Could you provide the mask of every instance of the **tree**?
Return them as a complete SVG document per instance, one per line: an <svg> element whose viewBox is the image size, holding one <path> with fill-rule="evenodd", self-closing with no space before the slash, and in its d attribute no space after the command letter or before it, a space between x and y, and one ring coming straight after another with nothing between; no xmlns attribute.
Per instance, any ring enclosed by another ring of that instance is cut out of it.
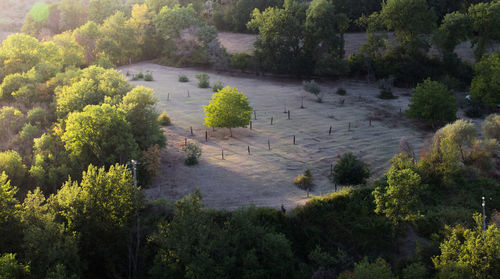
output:
<svg viewBox="0 0 500 279"><path fill-rule="evenodd" d="M457 108L455 102L455 98L450 90L444 85L436 81L431 81L430 79L426 79L415 88L415 92L411 98L408 110L405 112L409 117L421 120L433 127L439 124L449 122L456 119Z"/></svg>
<svg viewBox="0 0 500 279"><path fill-rule="evenodd" d="M3 254L0 258L0 278L5 278L20 279L29 278L30 270L29 265L25 265L20 263L16 260L16 254Z"/></svg>
<svg viewBox="0 0 500 279"><path fill-rule="evenodd" d="M60 12L60 23L61 31L71 30L75 29L86 23L87 17L86 10L81 1L77 0L63 0L58 4L58 8Z"/></svg>
<svg viewBox="0 0 500 279"><path fill-rule="evenodd" d="M500 27L500 1L494 0L496 1L487 1L490 3L478 3L469 7L468 14L471 20L473 33L472 41L474 45L477 45L474 53L477 60L481 59L486 50L487 47L492 47L492 43L500 41L500 35L497 31Z"/></svg>
<svg viewBox="0 0 500 279"><path fill-rule="evenodd" d="M249 106L248 99L238 89L227 86L223 89L213 94L209 106L204 106L205 114L205 125L209 127L214 127L229 128L232 137L232 132L231 128L246 127L250 122L253 109Z"/></svg>
<svg viewBox="0 0 500 279"><path fill-rule="evenodd" d="M92 164L99 166L109 166L116 163L127 163L130 159L138 157L138 147L135 141L124 111L108 104L99 105L90 105L84 108L83 112L73 112L67 118L65 130L62 136L65 147L74 163L80 166L80 169Z"/></svg>
<svg viewBox="0 0 500 279"><path fill-rule="evenodd" d="M436 44L443 54L448 54L453 53L457 45L467 40L471 33L471 22L470 17L466 14L458 12L454 12L446 14L441 24L435 34L433 39Z"/></svg>
<svg viewBox="0 0 500 279"><path fill-rule="evenodd" d="M473 99L480 100L487 104L491 107L495 107L496 105L500 103L500 54L496 53L491 54L491 55L483 57L479 62L475 64L474 69L475 74L470 87L470 94Z"/></svg>
<svg viewBox="0 0 500 279"><path fill-rule="evenodd" d="M78 28L73 31L73 36L75 40L79 45L83 47L84 51L84 55L87 66L91 65L97 58L96 43L100 35L98 30L98 26L94 21L89 21L84 25Z"/></svg>
<svg viewBox="0 0 500 279"><path fill-rule="evenodd" d="M88 5L87 12L88 10L88 16L89 20L98 23L102 23L104 20L112 15L122 7L122 0L89 0Z"/></svg>
<svg viewBox="0 0 500 279"><path fill-rule="evenodd" d="M420 200L419 195L423 188L421 184L421 177L410 168L398 169L393 167L387 174L387 186L379 186L373 191L376 207L375 212L384 214L396 225L397 225L405 221L415 221L419 216Z"/></svg>
<svg viewBox="0 0 500 279"><path fill-rule="evenodd" d="M127 120L130 124L134 137L138 145L141 150L147 150L150 146L157 145L161 148L165 147L166 143L166 139L158 121L159 116L154 107L157 103L153 90L140 86L130 91L123 99L119 107L125 111Z"/></svg>
<svg viewBox="0 0 500 279"><path fill-rule="evenodd" d="M333 180L336 184L345 185L356 185L363 184L370 175L368 166L363 162L356 157L353 153L349 152L344 154L334 168L334 175Z"/></svg>
<svg viewBox="0 0 500 279"><path fill-rule="evenodd" d="M18 213L19 207L19 202L16 197L18 190L17 186L12 186L6 173L2 172L0 175L0 232L2 236L0 239L0 247L1 251L14 251L18 246L20 241L19 236L21 232L19 224L19 217Z"/></svg>
<svg viewBox="0 0 500 279"><path fill-rule="evenodd" d="M63 120L70 112L77 111L81 111L86 105L98 105L104 102L115 105L119 104L125 94L130 90L130 86L124 76L114 69L106 69L96 66L91 66L81 71L81 73L70 85L64 86L56 93L57 113L59 118Z"/></svg>
<svg viewBox="0 0 500 279"><path fill-rule="evenodd" d="M12 137L19 132L19 131L24 124L24 116L21 111L13 107L7 106L3 106L0 110L0 138L3 143L9 142Z"/></svg>
<svg viewBox="0 0 500 279"><path fill-rule="evenodd" d="M25 34L13 34L3 41L0 50L0 65L2 66L2 70L0 74L0 81L4 77L10 74L26 72L39 63L43 55L44 54L39 52L40 44L37 39Z"/></svg>
<svg viewBox="0 0 500 279"><path fill-rule="evenodd" d="M482 128L484 136L489 139L494 139L498 142L500 142L500 115L498 114L491 114L485 119L482 125Z"/></svg>
<svg viewBox="0 0 500 279"><path fill-rule="evenodd" d="M103 24L99 28L99 34L101 35L97 40L97 48L99 52L103 52L113 63L118 65L128 63L133 59L141 55L141 50L138 42L135 37L134 29L129 23L123 12L119 11L113 15L104 20Z"/></svg>
<svg viewBox="0 0 500 279"><path fill-rule="evenodd" d="M424 54L429 49L430 45L423 35L432 33L435 27L436 17L433 10L429 8L426 0L387 0L382 3L382 9L380 12L380 18L387 29L394 32L400 44L408 53L413 54L420 52L423 49Z"/></svg>
<svg viewBox="0 0 500 279"><path fill-rule="evenodd" d="M377 258L374 262L370 263L366 257L362 261L354 264L354 270L351 272L345 272L340 274L339 279L369 279L367 278L374 279L391 279L395 278L392 273L390 265L382 258Z"/></svg>
<svg viewBox="0 0 500 279"><path fill-rule="evenodd" d="M498 278L500 275L500 231L495 224L489 225L486 231L483 231L482 224L482 217L479 213L473 216L476 223L474 229L468 229L458 226L451 230L447 238L440 245L441 254L432 258L435 267L439 272L441 278L460 278L471 276L467 278Z"/></svg>
<svg viewBox="0 0 500 279"><path fill-rule="evenodd" d="M111 165L107 171L105 167L100 168L90 165L83 175L80 183L68 180L56 194L50 197L48 202L53 210L57 210L58 216L62 223L66 224L66 232L78 235L78 249L81 260L87 263L84 272L84 278L105 278L126 277L127 264L129 255L130 234L136 219L137 213L142 208L143 200L139 189L135 187L131 171L124 165Z"/></svg>
<svg viewBox="0 0 500 279"><path fill-rule="evenodd" d="M309 192L313 185L312 180L312 175L309 169L307 169L304 173L298 176L294 179L294 184L296 184L300 189L308 191L307 192L307 197L309 197Z"/></svg>
<svg viewBox="0 0 500 279"><path fill-rule="evenodd" d="M61 49L62 54L62 63L64 68L75 67L79 68L84 66L86 62L84 54L84 47L78 44L73 35L71 31L67 31L60 34L55 35L51 38L54 43Z"/></svg>
<svg viewBox="0 0 500 279"><path fill-rule="evenodd" d="M13 184L19 186L23 186L23 182L26 174L26 166L23 164L21 156L17 152L13 150L9 150L0 153L0 172L5 172L10 179Z"/></svg>

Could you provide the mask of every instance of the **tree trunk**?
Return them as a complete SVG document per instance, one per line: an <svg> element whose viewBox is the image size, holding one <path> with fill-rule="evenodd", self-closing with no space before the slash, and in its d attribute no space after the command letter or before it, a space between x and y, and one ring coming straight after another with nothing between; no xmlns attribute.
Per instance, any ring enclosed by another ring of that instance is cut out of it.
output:
<svg viewBox="0 0 500 279"><path fill-rule="evenodd" d="M233 129L229 128L230 132L230 137L233 137L232 130Z"/></svg>

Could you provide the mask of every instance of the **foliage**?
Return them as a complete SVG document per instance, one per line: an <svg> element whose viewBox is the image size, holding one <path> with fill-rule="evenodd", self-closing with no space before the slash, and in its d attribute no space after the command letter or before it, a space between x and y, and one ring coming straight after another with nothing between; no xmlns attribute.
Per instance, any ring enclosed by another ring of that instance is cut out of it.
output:
<svg viewBox="0 0 500 279"><path fill-rule="evenodd" d="M344 154L337 163L334 168L334 174L333 181L341 185L356 185L363 184L370 175L368 166L363 162L356 157L353 153L349 152Z"/></svg>
<svg viewBox="0 0 500 279"><path fill-rule="evenodd" d="M304 90L316 96L317 97L317 101L321 103L322 102L322 98L321 89L319 85L313 80L309 81L303 81L302 85Z"/></svg>
<svg viewBox="0 0 500 279"><path fill-rule="evenodd" d="M161 151L160 146L156 144L156 145L151 146L146 150L142 151L141 163L142 163L144 169L147 173L147 177L150 181L160 172L161 166Z"/></svg>
<svg viewBox="0 0 500 279"><path fill-rule="evenodd" d="M304 173L296 177L293 182L294 182L295 185L301 189L307 191L307 196L309 196L309 192L311 189L313 185L312 180L312 175L309 169L307 169Z"/></svg>
<svg viewBox="0 0 500 279"><path fill-rule="evenodd" d="M198 85L199 88L208 88L210 86L209 81L209 75L205 73L199 73L201 74L196 74L195 77L199 80Z"/></svg>
<svg viewBox="0 0 500 279"><path fill-rule="evenodd" d="M488 1L488 3L479 3L472 5L468 8L468 14L470 18L472 30L472 42L477 46L474 53L478 61L482 56L484 54L486 49L491 43L500 41L500 36L497 31L500 26L498 19L500 16L500 1Z"/></svg>
<svg viewBox="0 0 500 279"><path fill-rule="evenodd" d="M189 82L189 78L185 75L179 75L178 81L181 82Z"/></svg>
<svg viewBox="0 0 500 279"><path fill-rule="evenodd" d="M169 117L166 112L167 111L163 111L158 117L158 121L161 126L167 126L171 125L171 121Z"/></svg>
<svg viewBox="0 0 500 279"><path fill-rule="evenodd" d="M130 125L131 131L140 149L145 150L150 147L157 144L161 147L164 147L166 143L166 139L158 121L159 116L155 108L158 101L155 97L153 90L140 86L133 89L124 96L120 107L126 113L126 119Z"/></svg>
<svg viewBox="0 0 500 279"><path fill-rule="evenodd" d="M393 165L386 175L387 177L387 186L378 186L373 192L376 205L375 212L385 214L393 223L397 225L402 222L406 222L415 220L420 217L419 209L421 205L419 195L424 188L421 184L421 178L412 168L413 163L411 159L404 155L400 155L401 157L393 159L393 164L398 162L402 159L409 168L401 168L401 166Z"/></svg>
<svg viewBox="0 0 500 279"><path fill-rule="evenodd" d="M90 105L84 108L83 112L73 112L68 116L65 130L62 137L65 147L74 163L82 167L92 164L99 166L109 166L118 162L124 163L137 156L138 146L135 140L129 123L126 119L126 114L123 110L107 104L102 105Z"/></svg>
<svg viewBox="0 0 500 279"><path fill-rule="evenodd" d="M4 171L0 175L0 233L2 233L2 237L0 240L0 248L3 251L15 250L16 246L19 245L19 234L20 232L18 223L19 223L18 211L19 209L19 202L16 197L18 191L17 187L11 185L8 177Z"/></svg>
<svg viewBox="0 0 500 279"><path fill-rule="evenodd" d="M433 38L434 42L435 42L442 53L453 53L457 45L462 42L466 41L471 33L471 21L469 16L463 13L457 12L453 12L445 15L442 22Z"/></svg>
<svg viewBox="0 0 500 279"><path fill-rule="evenodd" d="M34 125L40 127L44 127L48 125L52 119L52 118L49 111L48 110L41 107L36 107L27 112L27 121L32 125Z"/></svg>
<svg viewBox="0 0 500 279"><path fill-rule="evenodd" d="M340 87L336 90L336 94L343 96L347 94L347 92L345 88L341 87Z"/></svg>
<svg viewBox="0 0 500 279"><path fill-rule="evenodd" d="M498 114L491 114L485 119L482 125L482 130L485 137L489 139L494 139L498 142L500 142L500 115Z"/></svg>
<svg viewBox="0 0 500 279"><path fill-rule="evenodd" d="M21 111L13 107L7 106L3 106L0 110L0 137L3 142L7 142L13 135L17 134L19 130L20 130L24 123L24 116Z"/></svg>
<svg viewBox="0 0 500 279"><path fill-rule="evenodd" d="M500 231L495 224L490 225L485 232L482 229L482 216L475 213L474 218L476 225L474 229L466 229L458 226L451 230L446 240L440 244L441 254L433 258L434 266L438 270L441 277L448 276L452 276L456 278L462 278L463 275L469 275L474 278L497 278L500 274L499 264L500 244Z"/></svg>
<svg viewBox="0 0 500 279"><path fill-rule="evenodd" d="M213 88L213 92L217 92L223 89L224 87L223 83L219 80L217 81L213 84L212 90Z"/></svg>
<svg viewBox="0 0 500 279"><path fill-rule="evenodd" d="M248 54L243 52L239 52L232 55L230 61L230 66L237 69L244 70L250 67L252 61L251 60L251 56Z"/></svg>
<svg viewBox="0 0 500 279"><path fill-rule="evenodd" d="M202 151L199 144L196 142L189 142L184 148L183 146L183 151L186 152L187 156L185 160L185 164L188 165L195 165L198 163L200 156L201 158Z"/></svg>
<svg viewBox="0 0 500 279"><path fill-rule="evenodd" d="M147 72L144 76L144 80L147 81L151 81L155 80L153 78L153 76L151 72Z"/></svg>
<svg viewBox="0 0 500 279"><path fill-rule="evenodd" d="M500 54L494 53L488 56L484 56L474 67L474 72L475 74L470 86L470 94L473 99L477 99L482 101L492 107L496 106L500 101Z"/></svg>
<svg viewBox="0 0 500 279"><path fill-rule="evenodd" d="M361 262L355 263L353 272L346 272L342 273L339 277L341 279L363 279L367 278L380 279L391 279L395 278L392 273L390 265L382 258L377 258L374 262L370 263L366 257Z"/></svg>
<svg viewBox="0 0 500 279"><path fill-rule="evenodd" d="M5 172L13 184L17 186L22 186L26 172L26 166L23 164L21 156L17 152L13 150L9 150L0 153L0 172Z"/></svg>
<svg viewBox="0 0 500 279"><path fill-rule="evenodd" d="M250 122L253 109L249 106L248 99L237 89L228 86L213 94L209 105L204 106L205 116L205 121L204 125L211 127L229 128L246 127Z"/></svg>
<svg viewBox="0 0 500 279"><path fill-rule="evenodd" d="M410 101L409 108L406 113L409 117L421 120L430 125L435 126L439 124L449 122L456 119L457 108L455 103L455 99L451 91L446 88L446 86L438 82L427 79L422 83L418 84Z"/></svg>
<svg viewBox="0 0 500 279"><path fill-rule="evenodd" d="M16 254L3 254L0 258L0 278L7 278L18 279L29 278L30 270L29 265L24 265L16 260Z"/></svg>

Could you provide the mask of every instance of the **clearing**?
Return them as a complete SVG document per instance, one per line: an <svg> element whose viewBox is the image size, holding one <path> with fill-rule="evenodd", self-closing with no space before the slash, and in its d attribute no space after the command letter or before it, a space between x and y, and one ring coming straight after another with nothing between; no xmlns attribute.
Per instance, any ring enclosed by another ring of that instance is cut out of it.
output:
<svg viewBox="0 0 500 279"><path fill-rule="evenodd" d="M357 80L348 80L320 83L324 94L323 103L318 103L314 96L302 90L301 80L282 79L210 73L210 83L220 80L226 85L239 88L248 98L256 112L257 120L252 119L254 129L242 128L233 130L234 138L229 137L228 129L212 129L205 127L203 106L208 104L213 90L197 88L196 75L200 70L185 68L181 69L148 63L141 63L121 67L122 72L132 74L149 70L153 73L155 82L131 81L132 85L143 85L154 89L159 100L158 109L167 111L174 125L164 128L168 141L168 151L162 154L162 168L152 187L146 190L148 197L154 199L165 197L172 200L178 199L198 188L203 194L204 202L208 207L232 209L245 205L252 204L277 208L283 205L287 208L302 204L307 200L305 191L298 189L292 182L293 178L308 168L312 171L315 186L311 194L318 195L333 191L334 187L329 178L331 164L335 164L341 154L351 151L371 166L373 178L380 177L389 166L391 157L398 152L400 139L406 136L417 153L430 134L417 128L413 122L408 120L399 113L408 106L410 90L404 89L393 89L399 99L383 100L377 98L379 90L376 84ZM188 167L183 164L185 155L182 149L185 138L200 142L203 152L199 165ZM338 87L344 87L347 91L347 96L340 96L334 93ZM190 81L186 83L177 82L180 74L188 75ZM284 105L291 113L291 120L287 120ZM304 110L299 107L304 96ZM207 131L209 142L204 142ZM292 145L295 134L297 145ZM225 159L220 158L223 148ZM272 147L268 151L268 139ZM194 136L189 132L192 126ZM328 134L332 125L332 135ZM249 145L251 155L247 155ZM372 127L368 124L371 117ZM273 117L273 125L269 124Z"/></svg>

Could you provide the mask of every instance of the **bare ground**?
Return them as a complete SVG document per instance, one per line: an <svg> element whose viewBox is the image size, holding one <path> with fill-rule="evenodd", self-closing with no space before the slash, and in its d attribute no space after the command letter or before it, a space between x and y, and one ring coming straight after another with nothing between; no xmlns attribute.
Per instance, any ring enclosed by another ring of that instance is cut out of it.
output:
<svg viewBox="0 0 500 279"><path fill-rule="evenodd" d="M233 129L234 137L230 138L228 129L211 130L203 125L204 120L203 105L207 105L212 94L212 89L199 89L194 75L199 72L194 69L181 69L145 63L121 67L122 72L136 73L142 71L151 70L155 78L154 82L134 81L130 83L137 85L141 84L154 89L159 100L158 109L167 111L173 122L172 126L165 128L168 141L168 152L164 153L161 173L147 193L150 199L165 197L176 200L198 188L203 193L205 203L208 207L233 209L248 204L275 207L293 207L306 201L306 193L293 185L292 180L306 169L311 169L315 185L312 194L319 195L333 191L334 187L329 178L331 164L335 164L341 154L351 151L371 165L373 177L381 176L390 164L390 158L397 153L400 139L405 136L418 152L428 134L418 128L399 113L400 108L404 110L409 102L408 90L396 89L394 93L401 97L394 100L381 100L376 97L379 91L376 84L355 80L320 83L325 94L323 103L318 103L313 96L302 91L301 80L279 80L268 78L252 78L210 73L211 82L221 80L224 84L239 88L247 96L257 115L257 120L253 120L253 130L246 128ZM199 165L191 167L183 165L185 154L181 151L185 139L200 141L203 153ZM349 92L345 97L333 93L339 85ZM180 74L188 75L190 82L181 84L177 79ZM291 121L284 112L285 107L291 111ZM300 109L302 97L304 97L304 109ZM190 136L190 127L194 128L194 136ZM208 142L205 142L205 131L208 135ZM223 148L225 159L220 158ZM329 126L334 132L329 136ZM272 116L274 125L269 125ZM247 155L249 146L252 155ZM293 146L293 135L297 137ZM271 146L268 151L268 138ZM344 98L344 105L339 103ZM369 118L373 119L370 127Z"/></svg>

